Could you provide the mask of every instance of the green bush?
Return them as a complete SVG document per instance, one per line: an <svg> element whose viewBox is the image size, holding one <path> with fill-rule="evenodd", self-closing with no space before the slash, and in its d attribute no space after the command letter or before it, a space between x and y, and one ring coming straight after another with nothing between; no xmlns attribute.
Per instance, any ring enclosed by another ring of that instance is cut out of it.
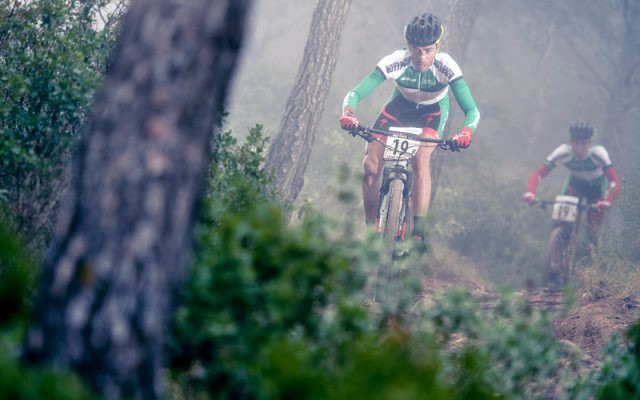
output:
<svg viewBox="0 0 640 400"><path fill-rule="evenodd" d="M82 385L76 376L49 368L30 368L23 365L18 360L22 343L22 338L28 319L34 281L34 269L32 263L23 246L15 239L16 235L6 230L6 225L0 224L0 304L2 304L2 313L0 313L0 399L30 400L49 399L53 400L74 399L90 399L94 396ZM0 222L4 219L0 215Z"/></svg>
<svg viewBox="0 0 640 400"><path fill-rule="evenodd" d="M562 380L561 371L567 365L575 365L572 355L563 350L554 338L551 314L532 308L525 300L505 293L498 300L493 309L485 311L469 293L462 291L450 291L435 301L435 305L427 313L427 318L435 335L444 343L450 343L450 348L445 350L445 357L451 357L458 362L451 365L456 365L471 354L481 365L481 381L488 383L494 393L513 399L528 398L548 398L553 391L562 392L568 384ZM456 371L451 371L451 376L456 376Z"/></svg>
<svg viewBox="0 0 640 400"><path fill-rule="evenodd" d="M640 398L640 321L637 321L626 333L625 340L621 340L615 335L603 350L603 359L598 369L591 370L574 385L571 389L569 398L579 400L596 398L597 399L617 400L636 399Z"/></svg>
<svg viewBox="0 0 640 400"><path fill-rule="evenodd" d="M260 169L264 140L258 125L244 145L239 147L226 131L217 140L210 191L203 208L194 261L182 293L182 301L174 317L169 345L172 373L183 396L207 398L409 398L520 398L545 393L547 380L558 372L558 350L554 341L549 317L507 297L486 314L467 294L454 294L437 300L433 309L421 316L407 312L405 303L389 308L364 308L361 304L366 267L381 263L377 251L336 227L333 222L310 210L305 211L296 225L288 226L279 206L261 185L268 185L268 179ZM467 341L461 349L451 351L447 346L455 334L466 337Z"/></svg>
<svg viewBox="0 0 640 400"><path fill-rule="evenodd" d="M95 15L91 7L104 7L104 2L87 2L59 0L42 0L26 1L0 0L0 122L0 199L16 218L12 221L28 238L39 237L48 230L53 210L64 184L63 172L70 153L74 146L95 91L101 81L101 76L115 32L115 24L104 30L93 29Z"/></svg>
<svg viewBox="0 0 640 400"><path fill-rule="evenodd" d="M204 204L195 261L184 289L182 304L175 316L170 348L172 366L185 371L201 364L205 372L195 382L221 393L251 393L258 383L251 369L261 350L266 351L268 344L294 334L328 348L337 348L352 335L347 333L366 329L365 314L358 301L353 299L349 290L360 288L363 283L362 274L353 268L353 255L348 242L339 243L329 239L328 225L317 215L309 214L305 221L294 227L288 227L280 207L270 196L266 185L270 179L258 168L264 157L262 150L266 139L262 138L260 125L251 130L246 144L238 147L228 131L217 138L210 192Z"/></svg>

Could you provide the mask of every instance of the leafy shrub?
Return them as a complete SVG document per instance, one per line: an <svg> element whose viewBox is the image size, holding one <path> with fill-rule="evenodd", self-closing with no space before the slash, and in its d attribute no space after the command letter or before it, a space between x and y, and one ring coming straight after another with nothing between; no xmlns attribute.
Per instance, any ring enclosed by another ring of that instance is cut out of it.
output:
<svg viewBox="0 0 640 400"><path fill-rule="evenodd" d="M80 133L81 126L94 93L101 80L101 76L115 31L115 24L110 29L96 30L93 26L95 16L92 7L104 7L106 4L91 2L71 2L64 0L42 0L26 1L0 0L0 122L0 199L5 202L14 217L13 221L29 238L38 237L48 230L53 210L64 185L63 173L67 159Z"/></svg>
<svg viewBox="0 0 640 400"><path fill-rule="evenodd" d="M572 364L571 354L565 354L554 338L552 320L548 313L533 308L524 301L505 293L500 297L493 310L482 310L477 302L466 291L451 291L436 300L434 307L426 313L435 335L450 346L450 350L445 350L445 355L461 362L466 357L472 357L481 363L481 381L488 383L494 393L498 393L508 398L548 398L553 390L562 391L566 384L560 380L559 376L563 366L562 362ZM450 375L456 376L456 372L451 370Z"/></svg>
<svg viewBox="0 0 640 400"><path fill-rule="evenodd" d="M621 340L615 335L603 350L603 359L598 369L591 371L575 383L570 392L570 398L579 400L596 398L612 400L635 399L640 398L640 320L627 331L625 340Z"/></svg>
<svg viewBox="0 0 640 400"><path fill-rule="evenodd" d="M263 186L269 179L259 169L264 141L258 125L251 132L245 145L238 147L227 131L217 141L210 192L204 204L195 261L185 287L182 304L175 316L170 350L173 367L185 370L200 364L205 371L194 381L219 393L252 393L257 382L251 371L256 368L255 362L270 343L293 335L330 349L338 348L357 332L366 330L365 314L358 301L350 297L354 290L358 292L363 283L362 275L353 268L354 260L349 243L330 240L328 227L319 216L310 214L299 226L288 227L279 206L267 194Z"/></svg>
<svg viewBox="0 0 640 400"><path fill-rule="evenodd" d="M186 397L301 398L467 398L484 399L511 396L517 398L545 392L545 380L558 371L557 354L549 317L507 298L486 315L468 295L456 294L437 300L435 308L423 316L403 313L401 308L389 310L367 309L361 306L364 272L369 263L377 264L376 251L344 234L337 233L332 222L310 210L305 211L296 225L288 226L277 203L260 186L269 182L259 168L262 157L260 128L256 127L246 143L241 147L224 132L217 142L210 192L204 205L198 236L195 259L182 294L182 302L174 317L169 347L172 370L183 393ZM440 349L456 333L469 338L462 350L452 352Z"/></svg>
<svg viewBox="0 0 640 400"><path fill-rule="evenodd" d="M33 288L34 269L32 263L23 246L15 239L15 235L7 230L6 225L0 224L0 304L2 304L2 312L0 316L0 397L7 399L27 400L52 399L89 399L94 397L80 382L76 376L49 368L31 368L21 365L18 359L22 333L28 320L30 299ZM4 219L0 215L0 222Z"/></svg>

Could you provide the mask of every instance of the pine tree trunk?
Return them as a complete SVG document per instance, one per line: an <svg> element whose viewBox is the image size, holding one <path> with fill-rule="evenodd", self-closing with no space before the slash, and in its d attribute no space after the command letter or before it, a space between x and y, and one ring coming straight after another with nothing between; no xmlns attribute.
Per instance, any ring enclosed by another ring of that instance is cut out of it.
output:
<svg viewBox="0 0 640 400"><path fill-rule="evenodd" d="M449 7L449 12L447 18L447 24L445 24L445 36L443 40L443 51L451 55L459 63L463 63L470 39L476 22L476 18L481 0L451 0ZM444 160L447 155L437 151L432 155L431 168L432 181L431 196L432 203L436 196L441 172L444 164ZM450 93L452 103L450 109L447 123L444 130L444 137L450 136L451 124L455 111L455 104L454 96Z"/></svg>
<svg viewBox="0 0 640 400"><path fill-rule="evenodd" d="M611 90L612 95L608 102L606 123L600 130L602 134L602 139L615 161L619 161L625 168L640 176L637 170L637 155L640 151L638 143L638 121L637 117L640 113L640 51L640 26L637 21L640 16L640 3L636 0L622 0L622 13L624 21L624 34L620 58L617 63L615 75L613 79Z"/></svg>
<svg viewBox="0 0 640 400"><path fill-rule="evenodd" d="M299 67L295 83L286 105L279 131L269 150L265 167L274 173L276 187L284 201L291 203L295 201L304 184L304 175L314 143L317 126L325 106L325 102L329 91L340 45L341 35L351 0L319 0L315 9L303 59Z"/></svg>
<svg viewBox="0 0 640 400"><path fill-rule="evenodd" d="M132 397L153 399L162 397L163 348L174 296L182 280L192 241L192 228L205 181L212 132L223 108L243 37L244 22L251 0L139 0L133 2L124 20L121 35L113 54L102 91L95 102L75 159L73 177L57 221L56 240L43 270L37 318L28 334L24 358L33 362L45 362L74 369L85 377L106 398Z"/></svg>

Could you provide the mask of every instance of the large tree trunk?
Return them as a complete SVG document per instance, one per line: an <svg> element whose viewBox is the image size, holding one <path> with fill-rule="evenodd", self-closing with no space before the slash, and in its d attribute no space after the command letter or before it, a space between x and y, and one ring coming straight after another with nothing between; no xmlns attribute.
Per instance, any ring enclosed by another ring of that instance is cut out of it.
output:
<svg viewBox="0 0 640 400"><path fill-rule="evenodd" d="M317 126L323 111L336 63L342 31L351 0L319 0L315 9L303 59L299 67L296 80L286 105L279 132L272 143L267 157L266 168L274 173L276 187L284 201L293 203L303 187L305 172L314 142Z"/></svg>
<svg viewBox="0 0 640 400"><path fill-rule="evenodd" d="M182 280L192 241L192 229L206 174L211 135L223 108L243 37L244 22L251 0L138 0L133 3L124 20L121 35L113 54L103 89L96 101L74 163L74 175L58 220L55 244L43 270L37 320L29 331L25 353L28 360L71 367L83 375L107 398L158 398L162 396L161 368L163 363L163 348L174 294Z"/></svg>
<svg viewBox="0 0 640 400"><path fill-rule="evenodd" d="M445 36L443 40L443 50L452 56L460 65L464 60L470 39L476 22L476 18L481 0L451 0L445 28ZM440 177L446 155L441 152L434 152L431 163L432 186L431 191L431 201L433 202L436 196ZM453 118L456 105L452 93L451 95L452 104L450 108L448 121L444 130L444 136L449 136L451 128L451 122Z"/></svg>

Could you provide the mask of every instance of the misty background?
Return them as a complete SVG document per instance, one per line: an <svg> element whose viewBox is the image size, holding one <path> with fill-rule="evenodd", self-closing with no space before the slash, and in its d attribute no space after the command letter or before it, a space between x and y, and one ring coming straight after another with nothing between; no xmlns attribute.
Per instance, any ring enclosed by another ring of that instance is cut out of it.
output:
<svg viewBox="0 0 640 400"><path fill-rule="evenodd" d="M575 120L590 121L598 130L593 142L602 143L615 134L606 126L617 67L621 59L621 44L624 32L620 2L612 0L562 1L499 0L482 2L466 55L448 52L449 5L447 1L404 1L400 8L397 2L354 0L343 32L341 48L331 88L320 124L299 202L306 202L336 215L355 215L364 228L359 185L364 143L341 130L338 123L344 95L372 70L382 57L405 45L402 28L415 15L428 11L440 17L446 29L441 51L447 52L459 63L481 113L481 120L469 150L454 154L446 153L437 199L429 211L434 220L434 231L457 229L464 231L465 225L459 218L452 224L451 217L459 207L475 208L474 197L487 198L474 212L478 214L499 214L502 207L517 207L519 213L532 216L527 221L511 221L530 231L542 255L551 221L539 210L528 210L519 200L530 174L558 144L568 142L568 128ZM251 16L249 30L229 105L229 126L240 138L256 123L264 124L266 136L274 137L303 54L315 3L289 0L257 0ZM630 182L637 182L638 170L634 155L639 146L627 136L622 136L621 149L607 146L623 182L623 189L618 203L623 203ZM393 83L388 81L361 102L356 113L362 124L370 125L393 90ZM355 204L345 205L336 200L336 177L343 166L353 173L350 182L359 199ZM550 198L561 190L567 171L561 166L539 184L539 195ZM461 128L462 112L452 100L451 134ZM640 120L636 106L625 123L630 133ZM608 230L622 236L622 227L614 222L624 217L611 215ZM500 236L483 239L500 242Z"/></svg>

